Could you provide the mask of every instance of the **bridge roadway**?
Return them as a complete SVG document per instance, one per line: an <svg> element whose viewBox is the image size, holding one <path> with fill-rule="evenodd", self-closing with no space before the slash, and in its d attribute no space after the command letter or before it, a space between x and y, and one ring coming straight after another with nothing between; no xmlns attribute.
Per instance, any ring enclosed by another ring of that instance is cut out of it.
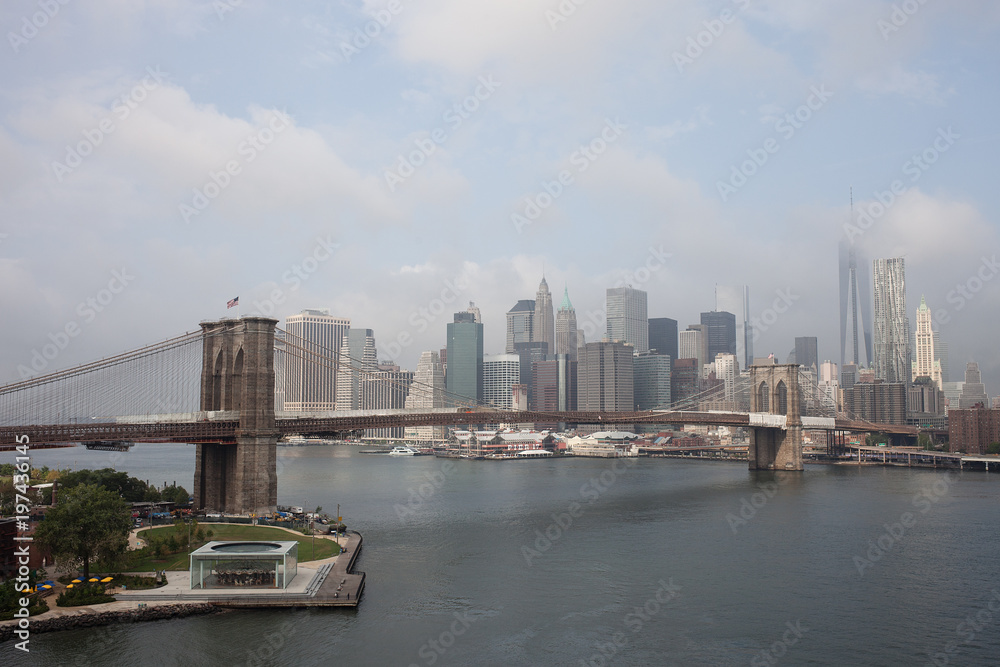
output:
<svg viewBox="0 0 1000 667"><path fill-rule="evenodd" d="M739 427L757 426L785 429L784 416L751 413L704 411L662 411L602 412L596 411L550 412L491 410L436 409L418 412L402 410L356 411L341 413L278 413L276 420L277 435L336 435L364 429L417 426L452 426L503 423L561 423L615 426L635 424L682 424ZM113 441L196 443L235 443L240 431L238 413L217 411L176 414L118 417L113 421L44 425L0 426L0 444L14 443L17 437L27 435L31 445L78 442ZM878 424L837 418L802 417L803 429L857 432L882 432L894 435L917 436L918 429L907 426Z"/></svg>

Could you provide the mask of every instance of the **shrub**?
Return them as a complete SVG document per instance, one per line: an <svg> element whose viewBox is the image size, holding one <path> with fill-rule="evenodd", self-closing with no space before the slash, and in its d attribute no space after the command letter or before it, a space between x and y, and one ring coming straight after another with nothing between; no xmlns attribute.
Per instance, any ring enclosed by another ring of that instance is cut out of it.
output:
<svg viewBox="0 0 1000 667"><path fill-rule="evenodd" d="M76 584L73 589L68 589L58 596L57 601L58 606L63 607L68 607L97 604L116 601L114 597L105 593L104 585L98 583Z"/></svg>

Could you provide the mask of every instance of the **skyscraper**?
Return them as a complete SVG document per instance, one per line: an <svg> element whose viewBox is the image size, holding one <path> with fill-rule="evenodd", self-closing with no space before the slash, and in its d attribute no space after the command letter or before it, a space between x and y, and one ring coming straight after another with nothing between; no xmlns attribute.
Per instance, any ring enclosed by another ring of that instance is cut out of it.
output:
<svg viewBox="0 0 1000 667"><path fill-rule="evenodd" d="M362 379L377 370L377 354L373 330L351 328L345 334L341 344L336 386L336 410L341 411L362 409L360 388Z"/></svg>
<svg viewBox="0 0 1000 667"><path fill-rule="evenodd" d="M483 398L483 324L475 322L473 313L460 312L454 314L454 322L447 325L447 350L448 366L446 376L446 386L449 394L448 399L450 404L478 405Z"/></svg>
<svg viewBox="0 0 1000 667"><path fill-rule="evenodd" d="M430 351L424 351L419 359L410 389L405 402L405 408L409 410L425 410L446 407L444 371L438 352ZM446 426L420 426L406 428L406 437L424 441L443 440L446 434Z"/></svg>
<svg viewBox="0 0 1000 667"><path fill-rule="evenodd" d="M635 406L637 410L668 409L671 404L671 363L672 359L669 355L651 352L639 353L633 358L634 378L634 390Z"/></svg>
<svg viewBox="0 0 1000 667"><path fill-rule="evenodd" d="M818 342L816 337L795 337L795 362L805 368L811 367L814 372L818 374L819 367L818 356Z"/></svg>
<svg viewBox="0 0 1000 667"><path fill-rule="evenodd" d="M874 281L874 343L875 377L889 383L910 383L912 371L909 359L909 326L907 317L905 293L905 267L903 258L875 259L873 263Z"/></svg>
<svg viewBox="0 0 1000 667"><path fill-rule="evenodd" d="M748 369L753 365L753 350L754 332L750 320L750 299L749 286L744 285L743 302L744 326L743 324L745 368Z"/></svg>
<svg viewBox="0 0 1000 667"><path fill-rule="evenodd" d="M678 358L678 324L676 320L669 318L662 317L660 318L649 318L648 323L648 338L650 350L655 350L660 354L669 356L672 360Z"/></svg>
<svg viewBox="0 0 1000 667"><path fill-rule="evenodd" d="M288 411L328 411L336 409L336 369L339 365L340 348L344 335L350 326L350 319L332 317L327 309L308 309L286 318L285 352L284 356L285 372L284 408Z"/></svg>
<svg viewBox="0 0 1000 667"><path fill-rule="evenodd" d="M735 314L724 311L701 312L700 323L706 327L707 341L707 357L703 363L710 363L714 362L716 355L722 353L736 355L737 351L736 342L736 333Z"/></svg>
<svg viewBox="0 0 1000 667"><path fill-rule="evenodd" d="M700 368L696 358L682 358L672 362L671 375L671 402L673 407L684 409L692 409L693 407L690 403L692 397L698 393L698 380L700 376Z"/></svg>
<svg viewBox="0 0 1000 667"><path fill-rule="evenodd" d="M577 330L576 313L568 296L568 288L565 288L562 302L556 314L555 321L555 354L566 354L572 362L577 360L578 335Z"/></svg>
<svg viewBox="0 0 1000 667"><path fill-rule="evenodd" d="M506 345L505 352L509 354L515 353L515 344L535 341L534 332L535 300L519 300L506 314Z"/></svg>
<svg viewBox="0 0 1000 667"><path fill-rule="evenodd" d="M514 409L512 389L513 385L520 384L520 357L515 354L498 354L496 355L484 355L483 360L483 401L487 403L502 409Z"/></svg>
<svg viewBox="0 0 1000 667"><path fill-rule="evenodd" d="M912 374L911 378L914 382L919 377L929 377L939 389L943 389L943 382L941 370L941 364L935 349L936 336L932 330L932 312L926 304L925 298L921 295L921 303L917 310L915 333L914 359L912 363Z"/></svg>
<svg viewBox="0 0 1000 667"><path fill-rule="evenodd" d="M360 385L360 407L364 410L400 409L405 407L414 377L414 372L401 370L399 366L391 362L378 363L377 370L361 378ZM405 427L365 429L365 437L382 438L401 438L405 436Z"/></svg>
<svg viewBox="0 0 1000 667"><path fill-rule="evenodd" d="M959 408L972 408L981 403L985 407L989 407L989 399L985 390L985 386L982 382L980 369L977 362L969 362L966 367L965 378L959 401Z"/></svg>
<svg viewBox="0 0 1000 667"><path fill-rule="evenodd" d="M736 410L736 385L739 374L739 366L737 358L735 354L723 353L719 353L714 360L716 378L723 381L723 409L732 410Z"/></svg>
<svg viewBox="0 0 1000 667"><path fill-rule="evenodd" d="M537 361L532 364L532 372L534 409L543 412L566 411L572 411L577 409L577 362L569 359L568 354L549 355L545 361Z"/></svg>
<svg viewBox="0 0 1000 667"><path fill-rule="evenodd" d="M582 411L630 411L634 410L633 363L633 346L620 342L590 342L579 350L578 373L578 409Z"/></svg>
<svg viewBox="0 0 1000 667"><path fill-rule="evenodd" d="M606 324L607 338L612 341L619 341L631 344L636 352L644 352L649 350L648 337L647 295L645 291L626 286L606 289L606 298L607 315Z"/></svg>
<svg viewBox="0 0 1000 667"><path fill-rule="evenodd" d="M707 328L702 325L689 325L687 330L679 333L679 343L678 358L683 359L695 359L699 376L701 375L704 364L707 363L707 347L705 335L705 329Z"/></svg>
<svg viewBox="0 0 1000 667"><path fill-rule="evenodd" d="M873 363L871 319L871 305L867 264L854 244L842 239L839 248L841 368L845 368L845 364L853 364L856 368L860 366L860 348L858 332L859 312L863 329L865 356L865 367ZM847 323L849 316L852 322L851 337L853 354L849 359L846 355L848 336Z"/></svg>
<svg viewBox="0 0 1000 667"><path fill-rule="evenodd" d="M533 328L533 341L547 342L550 354L555 348L554 318L552 297L546 281L543 276L536 295Z"/></svg>

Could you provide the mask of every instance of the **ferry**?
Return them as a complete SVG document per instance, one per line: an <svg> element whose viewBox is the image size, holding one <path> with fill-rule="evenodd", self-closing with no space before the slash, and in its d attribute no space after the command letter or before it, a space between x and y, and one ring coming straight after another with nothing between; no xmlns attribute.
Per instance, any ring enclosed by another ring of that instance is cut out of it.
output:
<svg viewBox="0 0 1000 667"><path fill-rule="evenodd" d="M397 446L388 452L389 455L400 456L413 456L419 453L415 450L406 446Z"/></svg>

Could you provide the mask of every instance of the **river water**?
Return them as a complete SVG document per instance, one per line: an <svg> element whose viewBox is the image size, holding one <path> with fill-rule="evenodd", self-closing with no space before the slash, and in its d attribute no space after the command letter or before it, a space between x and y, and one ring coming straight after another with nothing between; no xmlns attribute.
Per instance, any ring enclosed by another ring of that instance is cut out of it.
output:
<svg viewBox="0 0 1000 667"><path fill-rule="evenodd" d="M8 643L0 646L0 664L69 665L790 665L994 665L1000 663L1000 610L1000 573L1000 476L994 473L851 466L807 466L805 473L781 475L748 472L745 464L667 459L618 460L572 459L496 462L365 455L348 446L279 447L279 502L335 512L338 502L346 524L365 536L358 568L367 572L367 588L357 610L238 611L211 616L32 636L28 657ZM190 489L194 464L193 446L142 443L126 454L69 449L36 452L33 465L101 468L111 465L157 484L176 481Z"/></svg>

